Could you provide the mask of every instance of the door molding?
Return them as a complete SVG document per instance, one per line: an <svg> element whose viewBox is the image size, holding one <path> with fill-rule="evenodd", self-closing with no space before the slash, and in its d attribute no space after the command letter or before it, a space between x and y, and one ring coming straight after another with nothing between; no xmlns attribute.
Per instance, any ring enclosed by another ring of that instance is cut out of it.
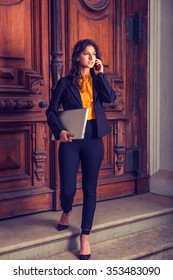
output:
<svg viewBox="0 0 173 280"><path fill-rule="evenodd" d="M149 138L148 136L149 146L148 144L149 150L149 175L151 176L160 169L160 82L161 84L160 75L161 75L160 58L161 28L160 26L161 14L161 0L150 0L149 13L150 17L149 26L149 31L150 35L149 42L149 80L148 101L149 99L148 106L148 113L149 111L148 120L148 132Z"/></svg>

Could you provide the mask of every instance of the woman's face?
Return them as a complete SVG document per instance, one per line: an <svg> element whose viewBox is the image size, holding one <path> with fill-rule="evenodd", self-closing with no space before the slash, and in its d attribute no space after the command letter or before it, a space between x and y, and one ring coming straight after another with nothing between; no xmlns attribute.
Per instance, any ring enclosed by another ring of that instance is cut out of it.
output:
<svg viewBox="0 0 173 280"><path fill-rule="evenodd" d="M83 68L89 68L89 69L93 68L93 67L95 63L96 57L96 53L95 48L91 45L90 45L86 47L80 54L77 59L77 60L80 64L80 67Z"/></svg>

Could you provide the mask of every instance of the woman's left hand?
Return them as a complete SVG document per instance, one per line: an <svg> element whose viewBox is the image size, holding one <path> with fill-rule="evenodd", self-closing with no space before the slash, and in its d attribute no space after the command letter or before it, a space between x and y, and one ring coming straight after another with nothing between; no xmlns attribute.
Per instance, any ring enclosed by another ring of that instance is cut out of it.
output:
<svg viewBox="0 0 173 280"><path fill-rule="evenodd" d="M103 73L103 65L101 60L100 59L96 59L95 64L93 68L94 70L94 72L96 75L100 73Z"/></svg>

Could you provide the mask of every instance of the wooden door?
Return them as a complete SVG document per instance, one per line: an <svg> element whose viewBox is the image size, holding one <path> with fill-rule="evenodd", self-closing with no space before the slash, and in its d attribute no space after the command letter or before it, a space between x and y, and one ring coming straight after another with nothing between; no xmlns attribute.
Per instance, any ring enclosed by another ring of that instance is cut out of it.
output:
<svg viewBox="0 0 173 280"><path fill-rule="evenodd" d="M112 133L104 137L105 155L100 172L98 183L98 200L102 200L136 194L148 191L147 176L147 80L147 0L98 0L93 1L83 0L0 0L0 26L1 30L0 37L0 218L8 217L52 209L60 209L59 194L60 186L59 182L57 153L59 143L50 140L50 132L46 123L45 111L51 95L50 88L54 86L61 75L65 75L69 72L72 47L79 39L90 38L96 41L100 47L106 75L117 93L117 100L115 104L105 104L105 111L112 127ZM82 200L81 181L81 171L79 170L75 204L80 204ZM49 81L49 68L51 68L51 74L52 82Z"/></svg>
<svg viewBox="0 0 173 280"><path fill-rule="evenodd" d="M106 114L112 128L112 133L104 137L105 156L101 168L98 183L98 200L103 200L118 197L126 196L148 191L147 162L147 132L146 128L147 114L147 0L98 0L93 1L83 0L69 0L65 1L58 1L59 6L57 11L61 17L57 23L60 36L60 41L56 35L54 45L57 49L57 63L56 67L53 71L53 77L67 74L70 68L72 48L79 39L91 38L100 46L105 73L117 94L117 101L113 104L105 104L105 108ZM75 199L75 204L82 203L81 178L81 172L79 169L77 191ZM60 209L59 194L59 188L58 186L56 198L56 208ZM59 186L59 181L58 176L55 176L55 185ZM58 174L58 163L56 160L56 174ZM58 143L55 143L55 150L58 151ZM54 84L57 82L54 78Z"/></svg>
<svg viewBox="0 0 173 280"><path fill-rule="evenodd" d="M52 192L49 181L49 141L48 137L49 133L46 122L45 112L49 99L49 54L48 21L49 9L47 0L0 0L0 101L0 218L14 216L34 212L52 209Z"/></svg>

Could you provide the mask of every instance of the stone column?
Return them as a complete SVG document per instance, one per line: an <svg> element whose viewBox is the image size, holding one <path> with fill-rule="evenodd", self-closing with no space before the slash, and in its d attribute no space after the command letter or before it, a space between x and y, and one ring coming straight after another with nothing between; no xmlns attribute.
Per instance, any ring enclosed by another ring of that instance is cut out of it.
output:
<svg viewBox="0 0 173 280"><path fill-rule="evenodd" d="M159 194L169 196L173 196L173 35L173 0L150 0L150 56L150 62L149 105L149 156L149 172L151 177L150 180L150 191Z"/></svg>

